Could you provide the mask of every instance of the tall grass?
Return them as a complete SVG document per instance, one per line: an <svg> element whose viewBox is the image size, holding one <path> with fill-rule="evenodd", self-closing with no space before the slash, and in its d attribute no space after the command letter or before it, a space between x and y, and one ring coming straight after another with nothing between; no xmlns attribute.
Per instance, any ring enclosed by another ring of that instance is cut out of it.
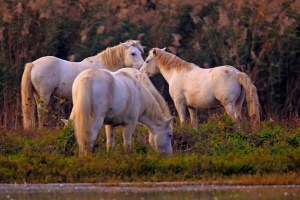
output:
<svg viewBox="0 0 300 200"><path fill-rule="evenodd" d="M189 127L175 126L172 140L174 155L170 157L157 154L148 143L147 129L141 125L137 127L133 136L133 150L129 153L124 153L122 134L121 129L117 129L115 136L116 146L113 151L107 152L105 145L106 141L104 129L100 129L93 154L85 157L78 157L78 149L73 131L70 127L62 128L45 129L41 131L25 131L21 129L13 130L0 129L0 183L22 183L79 182L104 182L116 183L120 182L169 181L190 181L200 183L229 184L299 184L300 154L300 120L278 122L274 121L261 122L255 131L248 131L249 122L245 121L242 128L237 128L236 124L226 115L210 117L207 123L200 124L200 131L196 131Z"/></svg>

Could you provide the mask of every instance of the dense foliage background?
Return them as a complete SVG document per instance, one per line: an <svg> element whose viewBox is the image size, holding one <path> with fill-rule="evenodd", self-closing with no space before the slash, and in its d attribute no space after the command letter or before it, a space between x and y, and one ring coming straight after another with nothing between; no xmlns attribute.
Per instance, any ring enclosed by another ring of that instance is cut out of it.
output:
<svg viewBox="0 0 300 200"><path fill-rule="evenodd" d="M153 47L166 47L171 52L185 60L196 64L202 67L213 67L226 64L233 65L250 76L257 87L262 109L262 114L265 119L274 118L280 119L298 116L300 110L300 1L294 0L251 0L247 1L231 0L98 0L0 0L0 105L0 124L5 127L18 126L21 120L20 97L20 82L23 71L24 64L35 60L42 56L51 55L70 60L79 61L87 57L95 55L109 46L113 46L128 39L139 39L146 47L146 53Z"/></svg>

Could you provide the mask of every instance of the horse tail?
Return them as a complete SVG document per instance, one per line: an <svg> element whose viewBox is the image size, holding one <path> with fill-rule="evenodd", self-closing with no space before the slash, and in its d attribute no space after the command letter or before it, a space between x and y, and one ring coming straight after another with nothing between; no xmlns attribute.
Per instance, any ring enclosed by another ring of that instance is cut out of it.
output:
<svg viewBox="0 0 300 200"><path fill-rule="evenodd" d="M86 155L93 150L91 149L90 144L90 133L92 117L93 116L92 109L92 94L91 81L89 78L85 77L85 78L81 79L78 85L78 87L76 91L76 98L74 102L74 106L72 113L74 116L75 134L79 148L79 155ZM71 95L75 96L74 94ZM73 113L74 110L75 113Z"/></svg>
<svg viewBox="0 0 300 200"><path fill-rule="evenodd" d="M236 77L239 83L245 88L246 92L246 97L248 112L249 116L254 120L255 124L258 124L260 121L260 106L258 98L257 91L256 87L252 83L250 77L246 74L242 72L241 72L237 74Z"/></svg>
<svg viewBox="0 0 300 200"><path fill-rule="evenodd" d="M162 111L162 112L166 118L170 118L171 116L171 114L168 106L166 102L159 92L157 90L153 85L151 81L148 76L144 73L139 73L137 76L138 80L147 88L156 100L158 103Z"/></svg>
<svg viewBox="0 0 300 200"><path fill-rule="evenodd" d="M31 71L34 65L32 64L34 63L27 63L25 66L25 68L22 76L21 85L22 112L23 118L23 125L25 129L27 129L31 127L35 127L35 112L36 104L34 98L34 88L31 81Z"/></svg>

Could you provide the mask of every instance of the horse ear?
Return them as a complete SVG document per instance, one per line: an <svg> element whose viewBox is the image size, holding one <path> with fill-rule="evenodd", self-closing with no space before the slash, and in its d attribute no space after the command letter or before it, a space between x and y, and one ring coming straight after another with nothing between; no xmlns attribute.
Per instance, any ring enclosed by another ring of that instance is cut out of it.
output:
<svg viewBox="0 0 300 200"><path fill-rule="evenodd" d="M166 50L166 47L165 47L160 50L164 51Z"/></svg>
<svg viewBox="0 0 300 200"><path fill-rule="evenodd" d="M119 43L121 44L125 47L128 48L132 47L131 46L127 44L123 43Z"/></svg>
<svg viewBox="0 0 300 200"><path fill-rule="evenodd" d="M156 49L153 49L153 55L156 55L157 51L156 53Z"/></svg>

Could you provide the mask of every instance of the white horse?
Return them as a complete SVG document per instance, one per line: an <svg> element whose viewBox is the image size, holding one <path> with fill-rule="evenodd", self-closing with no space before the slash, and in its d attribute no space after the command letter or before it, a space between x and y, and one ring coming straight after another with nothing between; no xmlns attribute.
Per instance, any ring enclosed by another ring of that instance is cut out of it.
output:
<svg viewBox="0 0 300 200"><path fill-rule="evenodd" d="M64 98L71 100L71 90L73 81L79 73L87 69L96 68L107 69L111 71L115 71L124 67L131 67L138 68L142 65L144 60L141 55L143 52L143 48L138 40L130 40L128 41L107 49L95 56L87 58L80 62L72 62L64 60L51 56L42 57L31 63L27 63L22 77L21 88L22 103L23 125L26 129L35 126L35 113L37 108L39 128L43 128L43 114L50 101L50 97L53 95L57 95Z"/></svg>
<svg viewBox="0 0 300 200"><path fill-rule="evenodd" d="M125 72L133 78L140 82L144 87L148 89L159 105L163 115L167 118L171 118L172 116L170 112L169 108L166 102L159 92L157 91L155 87L152 83L148 76L144 73L140 73L139 70L138 70L134 68L124 68L120 69L116 72ZM112 144L114 131L112 131L110 132L110 136L107 140L107 150L109 151L112 147L114 145L110 145ZM70 121L73 122L74 120L74 110L72 110L69 120L63 119L60 120L67 125L68 125ZM109 132L112 127L107 127ZM105 126L109 126L111 125L107 125Z"/></svg>
<svg viewBox="0 0 300 200"><path fill-rule="evenodd" d="M164 49L153 48L149 53L149 55L140 70L140 71L145 73L150 77L160 72L169 85L169 91L179 115L181 124L186 123L186 108L188 108L190 114L192 126L197 129L198 125L196 109L210 109L223 106L230 117L235 121L239 122L242 118L241 113L242 106L246 94L246 98L248 105L248 113L252 118L256 125L260 120L260 107L257 94L256 87L251 83L251 79L244 73L231 66L221 66L213 68L204 69L199 67L192 63L187 62L170 53L164 51Z"/></svg>
<svg viewBox="0 0 300 200"><path fill-rule="evenodd" d="M79 155L85 155L91 153L100 128L105 124L108 149L114 146L113 132L116 126L123 125L123 132L124 146L126 151L131 150L131 140L133 132L138 122L146 125L149 131L149 141L151 146L158 152L170 155L172 154L171 140L172 134L172 126L171 124L172 118L168 119L164 117L160 108L157 102L151 94L145 87L129 74L124 72L111 72L107 70L95 69L86 70L78 75L75 80L72 88L73 104L73 109L72 113L74 118L75 134L79 148Z"/></svg>
<svg viewBox="0 0 300 200"><path fill-rule="evenodd" d="M146 88L147 88L154 98L155 98L161 109L163 114L166 118L168 118L172 117L171 113L167 104L163 97L160 94L152 83L148 76L144 73L140 73L140 71L134 68L124 68L120 69L116 72L125 72L131 76L131 77L136 79ZM62 122L66 125L68 125L70 121L74 121L74 116L73 109L70 115L69 120L65 119L61 119Z"/></svg>

